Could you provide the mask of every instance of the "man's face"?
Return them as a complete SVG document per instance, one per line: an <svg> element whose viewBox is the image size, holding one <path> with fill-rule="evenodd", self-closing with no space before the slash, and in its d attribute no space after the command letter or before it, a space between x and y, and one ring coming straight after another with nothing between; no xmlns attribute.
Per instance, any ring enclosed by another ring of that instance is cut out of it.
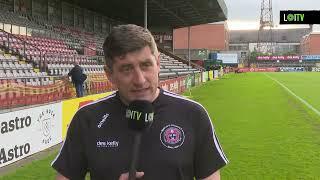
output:
<svg viewBox="0 0 320 180"><path fill-rule="evenodd" d="M158 54L153 55L149 47L147 46L140 50L126 54L125 56L115 57L112 68L112 72L109 72L108 75L113 84L118 88L120 97L123 102L127 104L134 100L146 100L151 102L156 99L159 93L158 84L158 74L160 70L160 62Z"/></svg>

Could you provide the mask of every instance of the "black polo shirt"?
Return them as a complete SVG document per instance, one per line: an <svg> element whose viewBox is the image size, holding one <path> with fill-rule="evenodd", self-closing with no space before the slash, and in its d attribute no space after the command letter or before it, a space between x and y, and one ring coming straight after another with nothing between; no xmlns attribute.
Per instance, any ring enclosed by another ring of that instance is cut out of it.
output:
<svg viewBox="0 0 320 180"><path fill-rule="evenodd" d="M205 109L198 103L184 98L179 95L160 89L160 94L153 103L155 111L154 121L150 129L143 134L140 149L140 154L138 164L137 171L144 171L144 180L181 180L193 180L193 177L200 178L204 178L210 175L225 165L228 161L220 145L216 136L210 119ZM70 179L83 179L86 173L90 172L91 179L100 180L117 180L121 174L129 171L134 134L129 130L127 121L125 117L126 107L120 100L117 92L102 99L92 103L79 109L72 120L68 129L67 136L59 154L53 162L51 166L61 174Z"/></svg>

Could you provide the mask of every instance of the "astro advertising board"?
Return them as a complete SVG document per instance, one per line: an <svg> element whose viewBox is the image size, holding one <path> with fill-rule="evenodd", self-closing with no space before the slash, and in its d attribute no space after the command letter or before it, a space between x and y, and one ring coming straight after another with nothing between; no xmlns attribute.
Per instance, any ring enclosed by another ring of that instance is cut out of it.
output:
<svg viewBox="0 0 320 180"><path fill-rule="evenodd" d="M61 142L62 140L62 132L61 134L62 126L62 103L53 103L55 104L46 105L38 107L27 109L6 113L0 114L0 167L2 167L24 158L53 146Z"/></svg>

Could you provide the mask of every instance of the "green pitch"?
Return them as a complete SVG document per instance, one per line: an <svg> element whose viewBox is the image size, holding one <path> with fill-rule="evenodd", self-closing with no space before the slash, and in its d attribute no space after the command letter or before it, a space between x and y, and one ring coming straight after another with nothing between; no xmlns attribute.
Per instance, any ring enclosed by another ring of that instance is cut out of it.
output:
<svg viewBox="0 0 320 180"><path fill-rule="evenodd" d="M49 156L43 159L39 160L38 160L19 168L15 171L3 176L0 176L0 180L47 180L51 179L51 180L55 179L55 174L53 170L50 165L52 160L54 159L57 153L56 153L48 155Z"/></svg>
<svg viewBox="0 0 320 180"><path fill-rule="evenodd" d="M221 179L228 179L316 179L320 179L320 116L313 110L297 98L298 97L311 106L316 110L320 112L320 73L244 73L240 74L229 74L220 80L209 82L193 89L185 94L204 105L208 110L213 122L221 144L230 162L221 172ZM55 156L51 155L45 159L37 161L3 177L0 180L5 179L53 179L54 175L54 171L50 168L50 164ZM284 86L297 96L296 98L283 87ZM283 85L279 85L276 81Z"/></svg>
<svg viewBox="0 0 320 180"><path fill-rule="evenodd" d="M264 73L246 73L242 74L233 74L227 75L224 79L208 83L199 88L192 89L192 97L203 104L208 110L213 122L223 148L230 162L221 172L222 179L316 179L320 178L320 117L313 111L290 94L281 86L273 80L270 79L269 76L277 80L314 107L320 110L320 73L267 73L268 77Z"/></svg>

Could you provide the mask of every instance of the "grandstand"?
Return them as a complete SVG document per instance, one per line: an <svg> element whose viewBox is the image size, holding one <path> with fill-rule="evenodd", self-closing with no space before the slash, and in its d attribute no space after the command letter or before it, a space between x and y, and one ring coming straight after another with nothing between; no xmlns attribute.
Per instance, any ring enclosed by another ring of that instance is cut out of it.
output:
<svg viewBox="0 0 320 180"><path fill-rule="evenodd" d="M0 111L1 121L5 123L21 117L28 119L29 125L25 127L24 131L15 131L1 135L1 152L11 148L12 144L27 147L23 155L9 160L0 161L0 169L26 157L44 150L62 142L71 119L79 107L94 100L104 97L114 89L104 70L104 59L102 45L106 36L113 26L126 23L144 25L143 13L144 1L120 1L113 0L105 1L35 0L0 0ZM227 9L223 1L215 0L209 1L167 1L153 0L147 2L148 14L148 29L155 34L160 52L160 87L178 93L197 85L209 78L209 73L203 71L199 66L173 54L173 42L172 33L174 28L183 27L225 20L227 16ZM87 77L85 84L85 97L75 99L75 91L67 74L73 66L76 61L83 67ZM21 138L12 138L16 134Z"/></svg>
<svg viewBox="0 0 320 180"><path fill-rule="evenodd" d="M104 38L112 26L127 21L127 17L118 14L118 12L113 11L107 12L113 14L96 14L106 11L99 11L94 13L70 3L60 1L56 4L52 1L48 1L47 10L45 16L42 9L36 9L44 5L42 2L34 1L32 5L26 0L23 5L19 4L11 4L7 2L2 2L0 17L0 94L1 103L0 109L11 109L16 107L47 103L57 101L74 97L74 91L69 79L65 77L72 67L74 62L78 61L88 76L85 86L86 95L91 94L105 92L112 90L112 85L108 80L104 72L104 60L102 48ZM160 48L161 54L161 67L159 76L161 80L171 79L201 72L201 68L195 64L189 64L186 60L176 56L165 50ZM150 21L151 28L159 26L166 26L170 28L180 27L222 19L225 17L216 17L216 13L210 12L197 13L195 9L189 9L191 13L195 13L195 18L171 16L163 19L170 19L169 24L161 24L157 21ZM163 15L168 13L162 12L167 9L163 7L153 0L149 5L150 9L162 11L151 11L149 16L159 18L159 15ZM77 16L73 16L73 24L70 19L70 11L64 10L71 7ZM58 10L62 11L57 17L49 9ZM114 20L115 13L121 17L122 21ZM87 7L85 1L79 1L81 7ZM94 15L93 19L87 19L86 15ZM207 19L196 19L205 15L209 18ZM109 4L117 5L117 1L110 1ZM88 7L94 6L96 8L100 6L97 4L93 4ZM192 7L194 6L191 2L188 6ZM128 7L132 5L128 0ZM129 22L134 22L138 21L135 19ZM80 14L83 10L85 14ZM223 11L226 11L223 5ZM209 7L201 7L205 9Z"/></svg>

